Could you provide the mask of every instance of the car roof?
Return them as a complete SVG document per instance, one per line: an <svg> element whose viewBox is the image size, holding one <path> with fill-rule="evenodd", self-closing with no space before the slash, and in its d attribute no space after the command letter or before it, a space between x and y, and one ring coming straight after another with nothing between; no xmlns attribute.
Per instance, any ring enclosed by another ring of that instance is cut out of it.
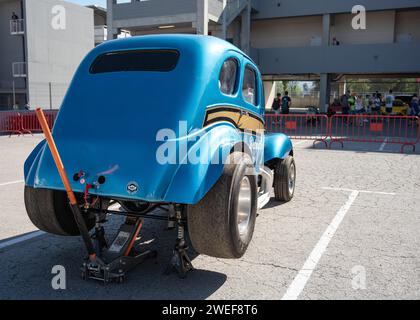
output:
<svg viewBox="0 0 420 320"><path fill-rule="evenodd" d="M216 37L210 36L183 34L161 34L157 35L153 35L137 36L126 38L107 41L96 47L93 52L98 55L106 52L124 50L147 48L172 48L181 50L184 49L190 49L199 51L201 49L205 52L211 53L213 48L216 47L225 51L231 50L239 53L254 63L251 58L238 48L232 44L226 41Z"/></svg>

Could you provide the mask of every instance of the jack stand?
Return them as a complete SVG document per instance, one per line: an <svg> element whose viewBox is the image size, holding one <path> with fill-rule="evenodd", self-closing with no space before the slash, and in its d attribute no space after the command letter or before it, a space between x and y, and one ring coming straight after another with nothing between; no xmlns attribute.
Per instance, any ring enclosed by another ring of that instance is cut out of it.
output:
<svg viewBox="0 0 420 320"><path fill-rule="evenodd" d="M171 260L164 274L169 274L173 271L177 272L180 278L184 279L187 275L187 273L194 270L191 260L188 255L187 252L189 248L185 240L185 230L184 223L182 220L182 211L180 206L175 206L176 216L177 219L178 235L177 239Z"/></svg>
<svg viewBox="0 0 420 320"><path fill-rule="evenodd" d="M170 220L176 217L175 207L173 206L171 206L168 212L168 216L169 218L166 230L172 230L176 228L176 221Z"/></svg>
<svg viewBox="0 0 420 320"><path fill-rule="evenodd" d="M149 250L142 253L138 253L133 249L143 223L142 219L138 217L132 218L127 217L126 221L121 227L115 239L109 248L106 242L104 230L101 226L102 219L96 215L95 239L96 238L96 249L82 215L75 195L72 189L63 164L44 114L41 108L36 109L37 116L48 145L66 191L72 213L85 245L89 258L82 266L82 278L100 280L106 283L113 281L123 282L128 271L149 257L155 257L157 253ZM103 250L104 246L108 250Z"/></svg>
<svg viewBox="0 0 420 320"><path fill-rule="evenodd" d="M143 223L143 219L137 218L127 217L126 221L121 227L115 239L109 247L103 245L106 241L104 235L103 228L99 226L95 230L94 236L97 241L97 245L100 249L98 256L95 261L87 261L83 264L81 269L82 273L82 279L86 280L90 279L102 281L106 283L114 282L123 283L126 277L127 272L148 258L156 257L158 252L149 250L141 253L135 251L134 246Z"/></svg>
<svg viewBox="0 0 420 320"><path fill-rule="evenodd" d="M95 232L92 238L93 239L95 240L95 250L100 256L102 253L104 248L108 250L108 244L105 237L105 231L102 225L102 223L106 222L106 220L102 219L100 213L95 213Z"/></svg>

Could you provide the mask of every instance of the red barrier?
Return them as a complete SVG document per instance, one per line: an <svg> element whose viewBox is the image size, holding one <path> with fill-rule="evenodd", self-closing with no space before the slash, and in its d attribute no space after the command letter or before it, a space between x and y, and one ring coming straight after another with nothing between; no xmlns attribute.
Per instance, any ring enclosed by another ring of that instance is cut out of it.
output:
<svg viewBox="0 0 420 320"><path fill-rule="evenodd" d="M22 129L25 131L32 133L37 133L42 132L42 129L36 116L35 112L29 111L27 112L23 112L21 113L22 121ZM44 113L48 123L48 124L51 130L53 126L58 112L57 110L45 110Z"/></svg>
<svg viewBox="0 0 420 320"><path fill-rule="evenodd" d="M343 148L345 142L363 142L374 143L401 144L401 153L408 146L412 147L414 152L416 148L416 144L420 142L420 129L417 117L401 116L388 116L366 115L334 115L329 122L329 126L330 148L333 143L340 143Z"/></svg>
<svg viewBox="0 0 420 320"><path fill-rule="evenodd" d="M0 112L0 133L16 134L20 135L24 133L22 131L21 128L21 118L20 113L12 111L4 111Z"/></svg>
<svg viewBox="0 0 420 320"><path fill-rule="evenodd" d="M22 135L26 133L31 134L38 132L42 132L42 130L37 119L35 112L31 111L24 111L20 112L12 111L8 111L4 112L0 112L0 133L7 133L10 135L15 134ZM44 112L51 130L53 126L58 112L57 110L49 110Z"/></svg>
<svg viewBox="0 0 420 320"><path fill-rule="evenodd" d="M356 142L400 144L402 153L407 146L411 146L414 152L416 148L416 144L420 143L420 129L418 117L400 116L356 115L335 115L329 119L326 115L296 115L298 114L286 115L281 114L279 115L266 115L266 122L265 126L268 133L273 132L281 132L293 139L313 140L314 144L319 141L324 143L327 147L331 148L332 144L339 143L344 147L344 142Z"/></svg>
<svg viewBox="0 0 420 320"><path fill-rule="evenodd" d="M296 114L283 114L275 115L271 114L265 116L265 128L268 133L278 132L286 134L292 139L307 140L313 140L314 145L318 142L323 142L327 148L328 131L329 125L328 127L329 120L326 115Z"/></svg>

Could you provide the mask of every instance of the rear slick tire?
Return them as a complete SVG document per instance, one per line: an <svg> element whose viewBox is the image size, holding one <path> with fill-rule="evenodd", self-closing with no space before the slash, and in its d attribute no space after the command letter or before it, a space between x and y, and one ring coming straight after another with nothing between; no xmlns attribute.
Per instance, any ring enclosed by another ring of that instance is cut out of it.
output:
<svg viewBox="0 0 420 320"><path fill-rule="evenodd" d="M197 205L191 205L187 207L187 214L189 235L194 249L199 253L218 258L235 259L241 258L245 253L252 238L254 230L257 211L257 178L254 173L252 160L249 155L239 152L230 154L228 164L225 165L223 174L218 181L202 200Z"/></svg>
<svg viewBox="0 0 420 320"><path fill-rule="evenodd" d="M64 236L76 236L80 235L78 228L68 201L66 192L62 191L47 189L38 189L26 186L25 185L24 195L26 211L33 224L41 230L52 234ZM84 216L84 220L89 231L95 226L95 219Z"/></svg>

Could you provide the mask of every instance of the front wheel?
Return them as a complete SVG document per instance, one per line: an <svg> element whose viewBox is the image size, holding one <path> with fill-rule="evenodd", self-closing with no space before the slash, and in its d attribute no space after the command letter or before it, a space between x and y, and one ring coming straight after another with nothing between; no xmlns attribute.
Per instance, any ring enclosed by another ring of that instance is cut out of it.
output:
<svg viewBox="0 0 420 320"><path fill-rule="evenodd" d="M220 258L234 259L242 257L246 251L253 235L257 211L257 178L253 171L253 164L249 155L237 152L230 154L228 162L225 166L223 174L216 184L198 204L187 207L187 214L189 235L194 248L198 253Z"/></svg>
<svg viewBox="0 0 420 320"><path fill-rule="evenodd" d="M279 161L275 168L274 177L274 184L275 200L287 202L291 201L294 195L295 190L296 178L296 167L294 159L292 156L288 156L286 159Z"/></svg>

